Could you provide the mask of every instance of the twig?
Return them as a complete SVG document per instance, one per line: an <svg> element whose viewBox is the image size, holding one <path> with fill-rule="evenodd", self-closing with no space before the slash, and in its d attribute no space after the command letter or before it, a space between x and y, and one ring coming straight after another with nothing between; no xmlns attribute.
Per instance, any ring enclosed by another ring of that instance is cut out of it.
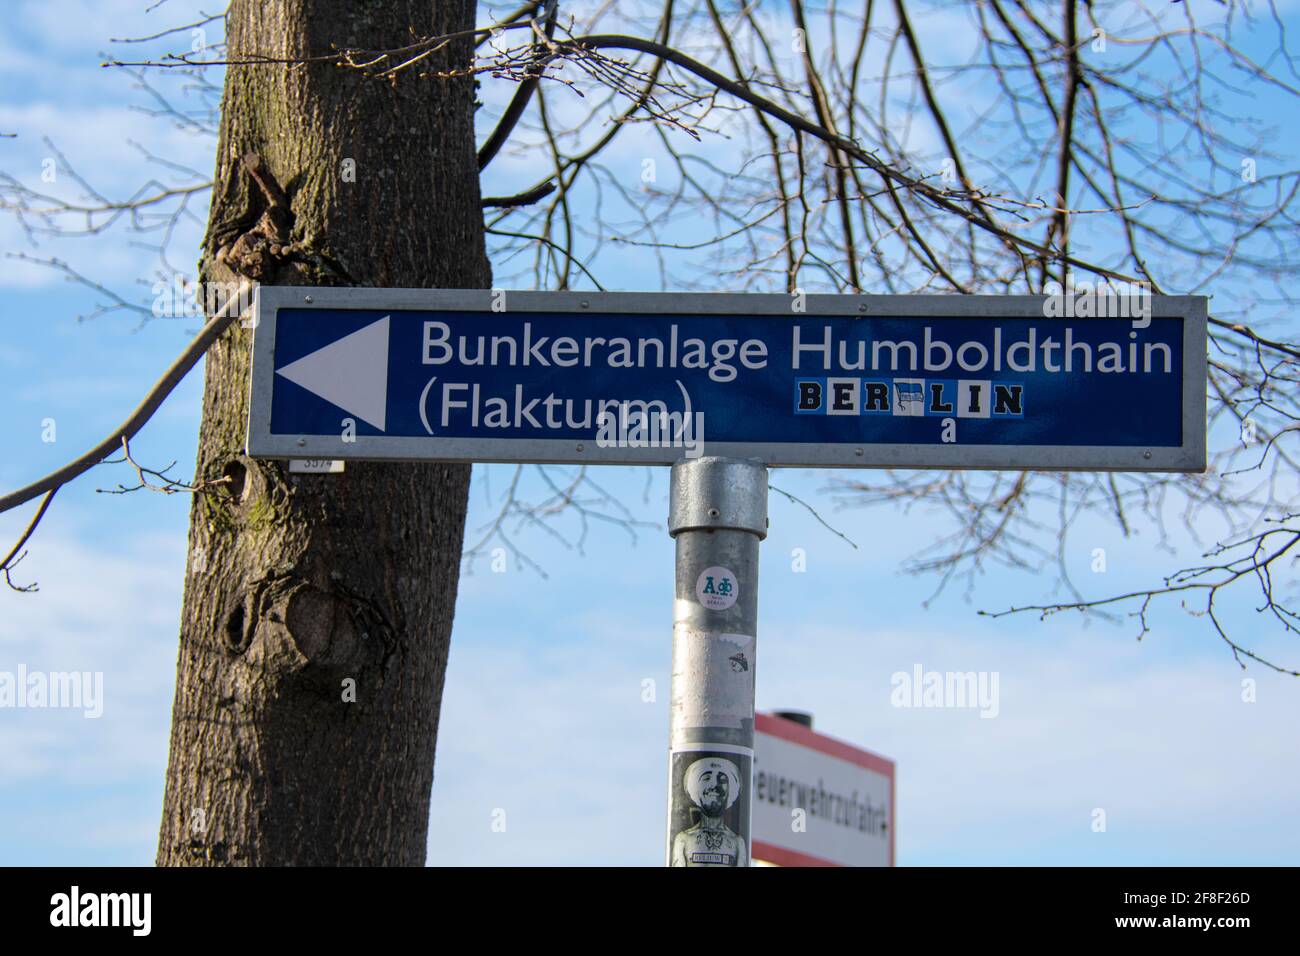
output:
<svg viewBox="0 0 1300 956"><path fill-rule="evenodd" d="M4 574L7 585L13 590L24 593L36 592L39 588L36 583L23 586L15 585L10 576L11 570L26 556L27 552L19 553L23 546L33 533L45 514L58 489L57 485L46 493L28 526L6 557L0 563L0 568Z"/></svg>
<svg viewBox="0 0 1300 956"><path fill-rule="evenodd" d="M71 481L113 454L126 439L133 438L206 351L240 314L237 308L252 286L242 283L239 289L211 319L164 373L124 422L99 444L83 455L30 485L0 497L0 514L7 511Z"/></svg>
<svg viewBox="0 0 1300 956"><path fill-rule="evenodd" d="M803 507L825 528L843 540L856 550L859 546L845 534L832 526L808 503L789 492L769 483L769 489L783 495L790 501Z"/></svg>

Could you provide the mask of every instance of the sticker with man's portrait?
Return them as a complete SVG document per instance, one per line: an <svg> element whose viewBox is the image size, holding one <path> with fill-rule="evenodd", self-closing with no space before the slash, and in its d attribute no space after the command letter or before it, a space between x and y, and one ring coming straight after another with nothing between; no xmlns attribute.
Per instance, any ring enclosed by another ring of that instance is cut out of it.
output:
<svg viewBox="0 0 1300 956"><path fill-rule="evenodd" d="M676 750L671 754L670 769L672 785L670 815L668 864L673 867L684 866L736 867L750 865L749 846L742 835L749 832L750 802L749 788L752 770L752 751L729 747L724 750Z"/></svg>

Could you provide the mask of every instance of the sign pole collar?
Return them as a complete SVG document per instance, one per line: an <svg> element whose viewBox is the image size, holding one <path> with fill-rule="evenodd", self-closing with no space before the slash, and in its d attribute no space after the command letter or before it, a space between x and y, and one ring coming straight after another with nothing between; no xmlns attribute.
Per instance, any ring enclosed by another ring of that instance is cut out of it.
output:
<svg viewBox="0 0 1300 956"><path fill-rule="evenodd" d="M717 457L702 457L697 459L685 459L673 464L670 484L671 492L668 529L671 537L691 530L738 530L754 534L762 541L768 534L767 503L767 469L759 460L741 460Z"/></svg>

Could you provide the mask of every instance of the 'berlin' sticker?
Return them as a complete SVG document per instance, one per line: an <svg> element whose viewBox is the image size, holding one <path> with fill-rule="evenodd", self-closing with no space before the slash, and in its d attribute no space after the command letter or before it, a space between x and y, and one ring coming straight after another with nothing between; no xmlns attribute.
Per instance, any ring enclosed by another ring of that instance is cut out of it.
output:
<svg viewBox="0 0 1300 956"><path fill-rule="evenodd" d="M698 577L695 591L699 602L703 607L713 610L724 610L734 606L738 596L738 583L735 576L729 568L715 566L705 569Z"/></svg>

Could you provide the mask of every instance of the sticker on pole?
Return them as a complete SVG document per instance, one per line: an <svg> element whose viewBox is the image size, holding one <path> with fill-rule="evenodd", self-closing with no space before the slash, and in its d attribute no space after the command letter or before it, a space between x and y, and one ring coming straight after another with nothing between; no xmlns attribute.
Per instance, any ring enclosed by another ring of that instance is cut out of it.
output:
<svg viewBox="0 0 1300 956"><path fill-rule="evenodd" d="M700 728L719 731L718 739L732 739L731 735L752 726L755 682L755 637L709 630L699 630L678 622L674 628L672 664L671 724L674 734Z"/></svg>
<svg viewBox="0 0 1300 956"><path fill-rule="evenodd" d="M724 610L733 606L738 598L738 583L734 574L729 568L715 566L706 569L699 575L695 589L698 602L704 607L711 610Z"/></svg>
<svg viewBox="0 0 1300 956"><path fill-rule="evenodd" d="M753 753L750 749L721 744L700 743L673 750L670 755L670 788L668 863L669 867L746 867L750 865L750 851L746 837L750 830Z"/></svg>

